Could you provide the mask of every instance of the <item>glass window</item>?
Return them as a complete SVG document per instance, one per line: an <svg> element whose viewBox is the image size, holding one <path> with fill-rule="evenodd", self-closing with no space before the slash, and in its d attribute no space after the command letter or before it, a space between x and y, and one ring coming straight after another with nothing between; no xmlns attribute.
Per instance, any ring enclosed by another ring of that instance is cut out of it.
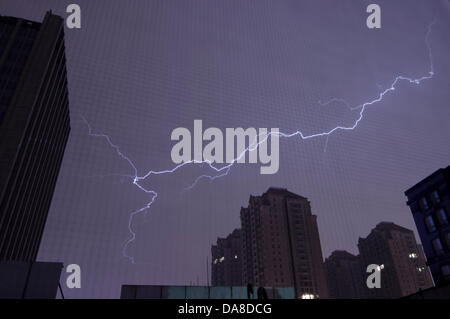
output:
<svg viewBox="0 0 450 319"><path fill-rule="evenodd" d="M445 277L449 277L450 275L450 265L445 265L441 267L442 273L444 276Z"/></svg>
<svg viewBox="0 0 450 319"><path fill-rule="evenodd" d="M433 217L430 215L425 218L425 222L428 232L432 232L436 231L436 228Z"/></svg>
<svg viewBox="0 0 450 319"><path fill-rule="evenodd" d="M446 242L447 248L450 252L450 233L447 233L445 239L446 237Z"/></svg>
<svg viewBox="0 0 450 319"><path fill-rule="evenodd" d="M413 201L415 202L412 202L410 206L413 213L414 212L415 212L419 209L417 201Z"/></svg>
<svg viewBox="0 0 450 319"><path fill-rule="evenodd" d="M442 208L438 210L436 214L440 225L443 226L448 225L448 222L447 215L444 209Z"/></svg>
<svg viewBox="0 0 450 319"><path fill-rule="evenodd" d="M438 238L437 238L433 240L432 243L434 250L437 256L443 255L444 253L442 244L440 239Z"/></svg>
<svg viewBox="0 0 450 319"><path fill-rule="evenodd" d="M435 190L436 191L433 191L431 195L432 195L432 198L435 203L439 203L440 201L439 193Z"/></svg>
<svg viewBox="0 0 450 319"><path fill-rule="evenodd" d="M421 209L424 210L428 210L429 208L428 202L426 198L424 196L422 199L421 197L420 203Z"/></svg>

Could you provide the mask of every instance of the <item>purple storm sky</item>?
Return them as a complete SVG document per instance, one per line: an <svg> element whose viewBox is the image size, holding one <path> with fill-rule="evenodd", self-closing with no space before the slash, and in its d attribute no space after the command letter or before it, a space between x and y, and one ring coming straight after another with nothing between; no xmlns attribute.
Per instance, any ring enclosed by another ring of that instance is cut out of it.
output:
<svg viewBox="0 0 450 319"><path fill-rule="evenodd" d="M356 253L358 237L366 236L379 221L391 221L411 229L416 229L402 192L437 169L450 164L449 136L450 94L450 5L447 0L359 1L173 0L167 1L107 0L1 0L0 14L41 21L48 9L64 17L67 5L76 1L82 8L82 30L66 29L66 48L72 130L40 249L39 260L80 264L82 272L82 289L63 289L67 298L119 298L121 284L158 284L177 285L206 282L206 262L210 255L210 247L219 236L225 236L240 225L239 208L247 205L250 194L260 195L270 186L284 187L309 199L318 220L324 258L337 248ZM106 133L135 164L140 173L173 168L170 135L173 129L181 126L192 129L194 119L202 119L204 127L280 128L283 132L301 131L311 135L341 125L351 126L360 114L339 103L323 106L317 102L343 97L352 107L374 99L400 75L416 78L428 75L430 63L425 40L428 26L436 18L429 38L435 69L434 77L417 85L402 82L380 102L369 107L355 131L337 131L330 137L325 151L326 137L304 140L293 138L280 140L280 171L275 175L259 175L259 165L238 164L228 176L211 183L203 179L193 190L183 192L203 170L188 167L171 175L155 176L145 181L145 186L158 192L159 196L148 212L135 216L132 225L137 237L127 251L137 260L135 265L122 255L123 245L130 235L128 228L129 214L150 202L151 196L140 191L126 178L107 174L134 174L133 170L103 139L90 136L81 116L87 119L95 133ZM382 7L382 29L370 31L366 26L366 6L374 1Z"/></svg>

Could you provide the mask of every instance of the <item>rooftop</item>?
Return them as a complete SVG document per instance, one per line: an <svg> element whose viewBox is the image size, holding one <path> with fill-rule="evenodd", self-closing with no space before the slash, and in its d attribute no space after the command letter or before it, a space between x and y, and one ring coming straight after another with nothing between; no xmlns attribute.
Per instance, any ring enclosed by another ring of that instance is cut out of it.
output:
<svg viewBox="0 0 450 319"><path fill-rule="evenodd" d="M405 191L405 195L409 197L411 194L413 192L419 188L432 181L437 177L441 175L445 176L448 179L450 179L450 166L445 167L447 168L441 168L436 171L413 186L407 190Z"/></svg>

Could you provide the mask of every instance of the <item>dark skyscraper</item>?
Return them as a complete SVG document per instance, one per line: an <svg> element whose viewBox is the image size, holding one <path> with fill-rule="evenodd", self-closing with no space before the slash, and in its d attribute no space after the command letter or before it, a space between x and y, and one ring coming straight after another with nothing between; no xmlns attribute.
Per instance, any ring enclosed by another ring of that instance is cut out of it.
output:
<svg viewBox="0 0 450 319"><path fill-rule="evenodd" d="M447 168L438 170L405 192L408 199L407 203L411 210L422 242L427 260L427 264L430 268L436 287L450 282L450 226L449 222L450 202L450 165Z"/></svg>
<svg viewBox="0 0 450 319"><path fill-rule="evenodd" d="M236 228L227 238L219 238L217 241L217 245L212 246L211 250L212 254L212 264L211 281L213 286L243 286L242 275L242 247L241 230Z"/></svg>
<svg viewBox="0 0 450 319"><path fill-rule="evenodd" d="M381 222L374 228L366 238L359 238L358 245L363 270L365 271L367 266L373 264L378 265L381 273L381 287L377 288L369 289L365 286L365 296L368 298L397 298L415 293L421 289L429 288L433 286L432 280L425 262L422 246L417 244L413 231L389 222Z"/></svg>
<svg viewBox="0 0 450 319"><path fill-rule="evenodd" d="M355 299L364 298L364 291L363 286L365 283L365 279L362 274L362 269L359 256L356 256L346 251L338 250L340 251L334 251L325 261L325 265L329 297L333 299Z"/></svg>
<svg viewBox="0 0 450 319"><path fill-rule="evenodd" d="M250 196L248 208L241 208L241 215L243 246L243 279L245 283L251 283L257 286L286 286L295 287L297 297L327 298L328 295L316 215L312 215L309 200L285 189L271 188L261 196Z"/></svg>
<svg viewBox="0 0 450 319"><path fill-rule="evenodd" d="M64 38L64 26L62 18L48 11L42 24L13 17L0 17L0 260L9 260L34 261L37 255L70 129Z"/></svg>

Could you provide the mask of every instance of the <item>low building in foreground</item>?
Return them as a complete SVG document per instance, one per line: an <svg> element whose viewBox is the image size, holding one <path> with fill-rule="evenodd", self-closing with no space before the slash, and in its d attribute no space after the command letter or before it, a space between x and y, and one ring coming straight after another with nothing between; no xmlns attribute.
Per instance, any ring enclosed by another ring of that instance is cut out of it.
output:
<svg viewBox="0 0 450 319"><path fill-rule="evenodd" d="M123 285L121 291L121 299L247 299L247 287L239 286L220 287L198 286L170 286L138 285ZM295 291L293 287L265 287L266 292L269 299L295 299ZM254 287L253 292L252 299L256 299L258 287Z"/></svg>

